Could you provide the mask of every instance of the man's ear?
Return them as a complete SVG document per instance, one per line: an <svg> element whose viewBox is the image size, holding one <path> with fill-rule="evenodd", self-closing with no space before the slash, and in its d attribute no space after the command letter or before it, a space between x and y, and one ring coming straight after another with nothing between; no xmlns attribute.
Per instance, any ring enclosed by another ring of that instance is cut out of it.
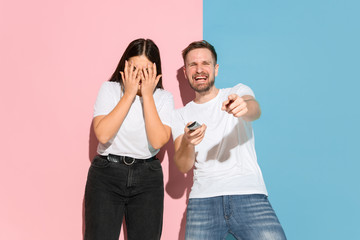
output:
<svg viewBox="0 0 360 240"><path fill-rule="evenodd" d="M186 67L184 66L181 68L183 69L183 73L185 77L185 79L187 79L186 72Z"/></svg>
<svg viewBox="0 0 360 240"><path fill-rule="evenodd" d="M219 75L218 74L218 72L219 64L216 64L215 67L215 76Z"/></svg>

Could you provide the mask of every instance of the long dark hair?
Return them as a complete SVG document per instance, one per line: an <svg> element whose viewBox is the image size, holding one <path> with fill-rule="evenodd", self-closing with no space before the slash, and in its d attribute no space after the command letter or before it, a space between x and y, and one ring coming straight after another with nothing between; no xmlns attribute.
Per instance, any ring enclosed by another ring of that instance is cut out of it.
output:
<svg viewBox="0 0 360 240"><path fill-rule="evenodd" d="M119 82L123 91L124 91L124 87L123 80L119 71L124 72L125 65L125 61L132 57L137 56L145 55L151 62L156 64L157 75L162 74L161 67L160 53L158 48L152 40L140 38L133 41L129 44L121 58L114 73L112 75L109 81L114 82ZM163 89L162 82L162 77L161 77L156 87Z"/></svg>

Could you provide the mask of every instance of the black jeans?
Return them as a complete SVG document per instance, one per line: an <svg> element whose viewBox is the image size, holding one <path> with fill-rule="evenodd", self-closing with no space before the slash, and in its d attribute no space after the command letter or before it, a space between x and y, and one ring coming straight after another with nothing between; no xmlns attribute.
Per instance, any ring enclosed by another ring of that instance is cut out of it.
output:
<svg viewBox="0 0 360 240"><path fill-rule="evenodd" d="M96 156L91 164L88 175L85 192L85 240L118 240L124 214L126 224L128 240L156 240L160 239L162 229L163 209L164 194L163 175L161 164L159 160L142 163L136 163L130 166L120 163L114 163L98 156Z"/></svg>

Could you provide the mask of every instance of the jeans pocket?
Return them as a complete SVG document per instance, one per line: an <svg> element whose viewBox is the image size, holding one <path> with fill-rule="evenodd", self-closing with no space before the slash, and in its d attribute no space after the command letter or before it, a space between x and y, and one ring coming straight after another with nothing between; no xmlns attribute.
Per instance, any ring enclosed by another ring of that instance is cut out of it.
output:
<svg viewBox="0 0 360 240"><path fill-rule="evenodd" d="M156 160L152 161L148 163L149 169L154 171L158 171L162 170L162 168L161 164L159 160Z"/></svg>
<svg viewBox="0 0 360 240"><path fill-rule="evenodd" d="M91 165L92 167L101 168L105 168L109 166L110 164L110 162L108 160L98 156L96 156L93 160Z"/></svg>

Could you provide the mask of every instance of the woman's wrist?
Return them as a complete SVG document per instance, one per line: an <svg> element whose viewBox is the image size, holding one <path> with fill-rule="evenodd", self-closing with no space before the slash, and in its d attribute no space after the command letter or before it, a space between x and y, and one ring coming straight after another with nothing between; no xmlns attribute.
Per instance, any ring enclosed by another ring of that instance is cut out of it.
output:
<svg viewBox="0 0 360 240"><path fill-rule="evenodd" d="M133 101L134 97L135 99L136 93L130 93L125 91L123 96L122 99Z"/></svg>
<svg viewBox="0 0 360 240"><path fill-rule="evenodd" d="M151 92L143 92L141 93L143 98L153 98L153 93Z"/></svg>

